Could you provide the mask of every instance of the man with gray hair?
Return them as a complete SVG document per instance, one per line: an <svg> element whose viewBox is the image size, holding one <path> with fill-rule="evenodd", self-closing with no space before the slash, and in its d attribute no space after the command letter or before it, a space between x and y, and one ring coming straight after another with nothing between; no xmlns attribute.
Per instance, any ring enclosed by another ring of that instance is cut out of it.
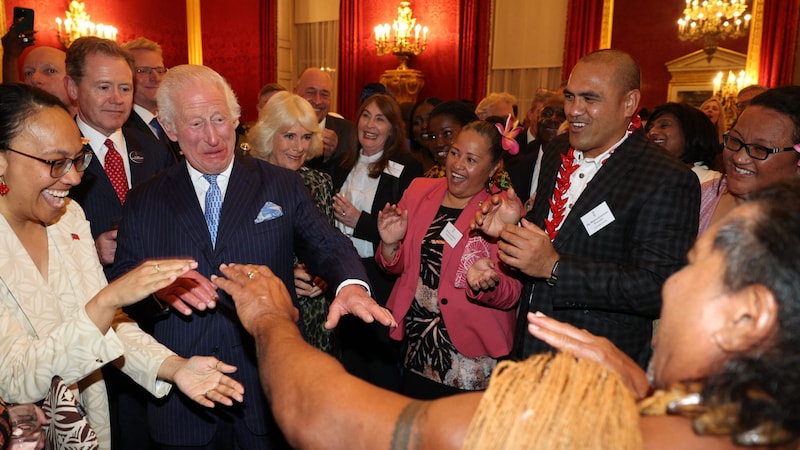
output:
<svg viewBox="0 0 800 450"><path fill-rule="evenodd" d="M135 61L134 78L133 111L124 126L134 128L149 136L153 136L157 142L164 147L178 160L181 156L180 148L176 143L169 140L164 133L162 128L157 119L158 111L156 95L161 79L167 70L164 65L162 49L158 43L144 37L139 37L124 44L123 48L133 56Z"/></svg>
<svg viewBox="0 0 800 450"><path fill-rule="evenodd" d="M350 240L330 225L315 206L296 173L234 152L241 107L227 82L211 68L195 65L180 65L167 72L158 91L159 120L169 138L180 143L185 159L130 193L120 227L118 257L114 275L120 275L145 259L181 255L192 257L198 262L197 270L157 293L158 299L171 307L159 312L152 335L180 355L216 355L239 368L234 375L245 387L244 401L239 405L202 412L177 394L162 402L151 401L147 415L151 437L165 449L197 448L278 449L282 438L270 415L269 406L260 387L253 340L242 328L229 295L216 291L209 278L219 273L220 264L247 263L268 265L286 284L294 284L293 257L294 253L309 266L309 270L337 289L325 326L333 328L343 314L352 313L369 322L377 320L385 325L397 326L389 312L378 306L370 296L366 273ZM220 394L210 390L206 395L211 400Z"/></svg>

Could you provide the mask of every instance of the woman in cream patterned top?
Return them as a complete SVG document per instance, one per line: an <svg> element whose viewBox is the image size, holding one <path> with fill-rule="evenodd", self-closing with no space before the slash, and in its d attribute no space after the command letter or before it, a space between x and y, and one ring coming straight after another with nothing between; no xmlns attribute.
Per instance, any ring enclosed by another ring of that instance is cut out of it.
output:
<svg viewBox="0 0 800 450"><path fill-rule="evenodd" d="M111 362L156 397L167 395L173 383L188 397L205 407L213 407L216 402L228 405L242 398L243 386L225 374L237 369L212 357L181 358L157 342L123 314L120 307L135 303L191 272L197 263L184 259L147 261L112 283L107 285L91 236L89 225L80 206L66 197L71 187L78 184L92 157L84 148L76 123L57 98L29 85L0 85L0 331L0 397L11 403L30 403L42 400L47 395L53 376L58 375L76 392L99 439L101 448L110 448L108 399L100 368Z"/></svg>

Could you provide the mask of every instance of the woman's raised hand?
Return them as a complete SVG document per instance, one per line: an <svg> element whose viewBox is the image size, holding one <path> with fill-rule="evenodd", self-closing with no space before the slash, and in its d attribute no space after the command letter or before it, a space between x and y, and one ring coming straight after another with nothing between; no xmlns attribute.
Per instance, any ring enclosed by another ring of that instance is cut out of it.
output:
<svg viewBox="0 0 800 450"><path fill-rule="evenodd" d="M181 276L197 267L197 262L192 259L186 258L182 259L169 259L147 260L112 282L100 292L117 307L123 307L137 302L163 288L168 286Z"/></svg>
<svg viewBox="0 0 800 450"><path fill-rule="evenodd" d="M395 245L404 238L407 231L408 221L408 210L403 210L396 205L392 205L387 202L383 209L378 214L378 230L384 245L391 246Z"/></svg>

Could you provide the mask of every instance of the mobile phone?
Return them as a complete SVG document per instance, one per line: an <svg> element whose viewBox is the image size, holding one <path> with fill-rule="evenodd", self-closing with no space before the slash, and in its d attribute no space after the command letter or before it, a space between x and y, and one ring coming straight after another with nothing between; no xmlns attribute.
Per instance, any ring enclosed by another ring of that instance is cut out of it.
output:
<svg viewBox="0 0 800 450"><path fill-rule="evenodd" d="M34 30L34 10L30 8L18 7L13 7L13 31L16 33L22 33L29 32Z"/></svg>

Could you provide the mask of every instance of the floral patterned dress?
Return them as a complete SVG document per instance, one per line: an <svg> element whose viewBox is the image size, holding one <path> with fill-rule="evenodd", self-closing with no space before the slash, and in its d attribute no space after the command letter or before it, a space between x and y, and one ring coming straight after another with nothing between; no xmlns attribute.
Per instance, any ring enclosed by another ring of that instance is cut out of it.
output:
<svg viewBox="0 0 800 450"><path fill-rule="evenodd" d="M329 302L325 293L316 297L298 297L298 302L304 335L307 342L323 351L336 356L339 350L335 332L324 328L328 312ZM328 174L302 166L297 172L300 176L304 184L309 191L316 206L325 216L332 225L334 225L334 219L332 199L332 179ZM295 256L295 264L300 263Z"/></svg>
<svg viewBox="0 0 800 450"><path fill-rule="evenodd" d="M470 358L463 355L457 351L451 340L438 303L438 289L440 278L443 249L447 242L440 235L446 225L456 221L463 210L441 206L430 226L422 243L420 273L415 298L405 318L405 332L404 365L406 369L433 381L463 390L481 390L487 387L492 369L496 366L497 360L489 356Z"/></svg>

